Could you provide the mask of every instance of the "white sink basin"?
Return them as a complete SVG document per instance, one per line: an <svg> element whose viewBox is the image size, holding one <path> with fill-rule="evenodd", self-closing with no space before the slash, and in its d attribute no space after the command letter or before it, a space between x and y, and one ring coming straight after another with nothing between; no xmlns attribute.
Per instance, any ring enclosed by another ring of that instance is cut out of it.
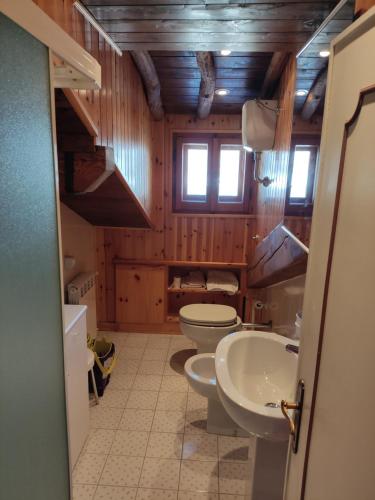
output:
<svg viewBox="0 0 375 500"><path fill-rule="evenodd" d="M293 401L295 393L297 366L297 355L286 350L285 346L289 344L298 345L298 342L292 340L273 333L250 331L239 331L225 337L219 342L215 356L215 367L217 378L217 387L219 396L227 412L237 424L250 433L258 437L273 440L282 441L288 439L289 431L287 422L283 415L279 406L282 399ZM269 403L275 403L277 407L265 406Z"/></svg>

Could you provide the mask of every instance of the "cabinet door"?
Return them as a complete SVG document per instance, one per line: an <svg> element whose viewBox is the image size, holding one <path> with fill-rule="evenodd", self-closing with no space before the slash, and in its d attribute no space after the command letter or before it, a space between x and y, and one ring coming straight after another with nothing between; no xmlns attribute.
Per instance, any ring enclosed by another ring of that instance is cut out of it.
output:
<svg viewBox="0 0 375 500"><path fill-rule="evenodd" d="M148 323L155 324L164 322L165 316L166 271L164 267L138 266L118 266L116 269L116 321L120 323Z"/></svg>

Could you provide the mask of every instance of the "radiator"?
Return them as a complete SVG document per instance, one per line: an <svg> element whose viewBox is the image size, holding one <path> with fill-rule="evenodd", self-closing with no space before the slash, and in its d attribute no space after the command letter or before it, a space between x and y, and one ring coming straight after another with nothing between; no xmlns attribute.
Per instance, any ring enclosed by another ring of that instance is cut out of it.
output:
<svg viewBox="0 0 375 500"><path fill-rule="evenodd" d="M96 273L90 273L81 273L76 276L71 283L69 283L67 287L68 293L68 303L78 305L87 305L87 331L90 336L95 338L97 330L96 311Z"/></svg>

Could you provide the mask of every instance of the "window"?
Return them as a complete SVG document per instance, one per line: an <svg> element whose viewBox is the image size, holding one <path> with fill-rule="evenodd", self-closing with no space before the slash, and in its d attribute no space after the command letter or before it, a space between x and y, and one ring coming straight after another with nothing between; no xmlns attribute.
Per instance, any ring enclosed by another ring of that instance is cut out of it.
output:
<svg viewBox="0 0 375 500"><path fill-rule="evenodd" d="M241 138L216 134L203 134L194 136L179 135L175 137L174 158L175 162L174 177L174 211L213 213L218 212L229 213L243 213L248 211L250 195L249 170L248 166L249 158L242 146Z"/></svg>
<svg viewBox="0 0 375 500"><path fill-rule="evenodd" d="M297 136L292 139L288 179L286 203L285 211L286 215L292 215L311 216L313 207L315 183L315 177L319 148L319 138L306 136L306 137Z"/></svg>

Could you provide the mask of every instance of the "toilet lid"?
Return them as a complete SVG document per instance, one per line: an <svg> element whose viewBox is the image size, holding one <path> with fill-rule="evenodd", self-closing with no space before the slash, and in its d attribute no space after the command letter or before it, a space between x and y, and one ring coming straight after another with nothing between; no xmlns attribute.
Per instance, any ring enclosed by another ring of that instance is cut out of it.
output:
<svg viewBox="0 0 375 500"><path fill-rule="evenodd" d="M195 325L229 326L235 323L237 318L237 313L235 309L229 306L216 304L192 304L184 306L180 309L179 313L181 320L187 323Z"/></svg>

